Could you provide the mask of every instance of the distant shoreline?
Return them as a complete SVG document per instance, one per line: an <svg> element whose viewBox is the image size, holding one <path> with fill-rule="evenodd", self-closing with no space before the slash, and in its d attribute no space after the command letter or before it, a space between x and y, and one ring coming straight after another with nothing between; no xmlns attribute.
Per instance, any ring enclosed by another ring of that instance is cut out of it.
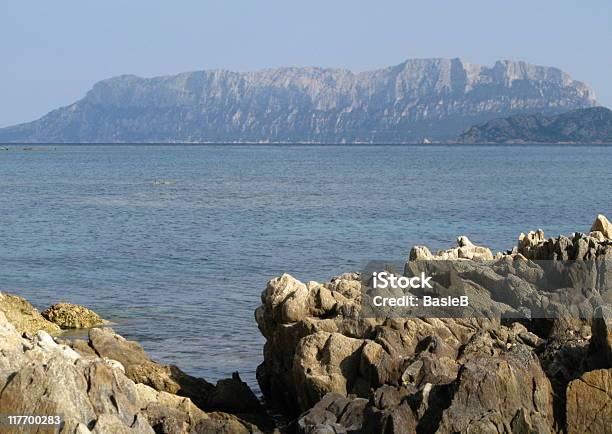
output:
<svg viewBox="0 0 612 434"><path fill-rule="evenodd" d="M612 146L612 142L597 142L593 143L583 142L546 142L524 143L499 143L491 142L469 143L444 142L428 143L409 142L395 143L346 143L320 142L316 143L308 142L271 142L267 143L253 142L115 142L111 143L99 142L69 142L65 143L49 142L33 142L29 143L13 142L7 143L0 143L0 147L26 147L49 146L259 146L263 147L267 146L284 147L298 146L302 147L306 146L319 147L368 147L379 146L384 147L388 146L399 147L472 147L476 146L489 147L538 147L547 146L580 147L584 146L597 147L605 147Z"/></svg>

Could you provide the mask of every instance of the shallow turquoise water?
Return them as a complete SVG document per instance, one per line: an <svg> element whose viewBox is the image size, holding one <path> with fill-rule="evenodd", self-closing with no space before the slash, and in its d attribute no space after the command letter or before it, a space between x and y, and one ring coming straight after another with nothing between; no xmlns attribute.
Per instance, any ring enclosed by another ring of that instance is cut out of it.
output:
<svg viewBox="0 0 612 434"><path fill-rule="evenodd" d="M138 340L156 360L176 364L191 373L214 381L237 370L253 385L255 367L261 360L263 342L252 315L268 279L287 271L303 280L322 280L360 267L372 259L402 260L413 244L426 244L433 249L452 246L457 235L466 234L474 241L499 250L513 247L520 232L541 228L549 235L588 230L597 212L612 216L612 147L526 146L498 147L473 146L49 146L26 152L21 146L0 152L0 290L24 295L41 308L63 299L86 305L116 322L115 329L128 338Z"/></svg>

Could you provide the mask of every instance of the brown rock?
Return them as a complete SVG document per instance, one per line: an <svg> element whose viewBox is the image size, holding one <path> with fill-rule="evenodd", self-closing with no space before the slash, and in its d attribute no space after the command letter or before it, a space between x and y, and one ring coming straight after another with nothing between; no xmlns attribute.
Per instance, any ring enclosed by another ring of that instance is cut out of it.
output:
<svg viewBox="0 0 612 434"><path fill-rule="evenodd" d="M521 252L527 251L531 248L537 246L545 240L544 236L544 232L540 229L536 231L530 231L526 236L523 232L519 236L518 247L518 251Z"/></svg>
<svg viewBox="0 0 612 434"><path fill-rule="evenodd" d="M100 415L94 423L93 422L92 434L106 434L110 433L117 434L154 434L155 432L146 421L145 417L141 414L136 415L132 424L126 425L118 416L111 414L105 413Z"/></svg>
<svg viewBox="0 0 612 434"><path fill-rule="evenodd" d="M578 379L571 382L568 387L566 396L567 420L567 434L589 433L598 434L610 433L612 425L612 369L602 369L585 373Z"/></svg>
<svg viewBox="0 0 612 434"><path fill-rule="evenodd" d="M190 433L197 434L246 434L260 432L256 427L245 423L235 416L225 413L210 413L209 418L198 421L198 422Z"/></svg>
<svg viewBox="0 0 612 434"><path fill-rule="evenodd" d="M294 278L288 274L284 274L280 277L272 280L268 283L267 288L262 295L262 301L267 304L272 308L274 318L279 322L288 323L297 321L305 315L306 301L309 292L306 285Z"/></svg>
<svg viewBox="0 0 612 434"><path fill-rule="evenodd" d="M195 427L199 421L209 419L208 415L197 407L193 403L189 398L182 397L165 392L159 392L148 386L141 384L136 384L136 388L143 407L143 411L147 416L148 421L151 426L156 432L173 433L179 433L188 432L191 427Z"/></svg>
<svg viewBox="0 0 612 434"><path fill-rule="evenodd" d="M417 432L418 421L416 415L412 409L405 389L401 388L397 388L386 385L377 389L370 398L370 401L364 412L362 430L367 433L404 434L408 434Z"/></svg>
<svg viewBox="0 0 612 434"><path fill-rule="evenodd" d="M98 356L98 354L89 346L87 342L81 339L76 339L72 341L67 341L68 344L77 352L83 356Z"/></svg>

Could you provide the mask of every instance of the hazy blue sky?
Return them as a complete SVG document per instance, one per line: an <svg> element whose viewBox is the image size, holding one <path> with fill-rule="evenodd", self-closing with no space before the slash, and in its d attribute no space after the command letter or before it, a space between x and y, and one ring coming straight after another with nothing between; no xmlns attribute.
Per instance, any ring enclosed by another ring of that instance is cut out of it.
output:
<svg viewBox="0 0 612 434"><path fill-rule="evenodd" d="M356 0L230 0L206 1L106 0L102 1L66 0L44 1L19 0L0 4L0 42L2 61L0 65L0 127L37 118L54 108L78 100L98 80L126 73L149 76L210 68L245 70L282 66L306 66L342 67L360 71L399 63L410 57L461 57L473 63L491 64L498 59L519 59L539 64L559 67L593 87L602 104L612 107L612 0L569 1L517 0L507 1L485 0L362 1Z"/></svg>

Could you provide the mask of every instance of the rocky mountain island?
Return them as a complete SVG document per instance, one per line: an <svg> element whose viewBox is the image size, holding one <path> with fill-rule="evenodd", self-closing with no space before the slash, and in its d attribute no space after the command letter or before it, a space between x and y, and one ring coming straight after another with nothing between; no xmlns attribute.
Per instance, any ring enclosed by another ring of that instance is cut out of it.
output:
<svg viewBox="0 0 612 434"><path fill-rule="evenodd" d="M269 69L253 72L235 72L224 70L208 70L146 79L127 74L96 83L84 98L68 106L57 109L35 121L0 129L0 142L112 143L123 142L219 142L414 143L425 139L446 140L454 138L470 126L504 116L539 113L550 115L597 105L593 90L557 68L532 65L521 61L498 61L492 66L481 66L458 59L411 59L397 65L377 70L357 73L342 69L302 68Z"/></svg>
<svg viewBox="0 0 612 434"><path fill-rule="evenodd" d="M471 127L459 137L458 141L464 143L601 143L612 144L612 111L604 107L595 107L586 109L578 109L557 115L547 116L542 114L526 115L519 115L491 120L483 124Z"/></svg>

